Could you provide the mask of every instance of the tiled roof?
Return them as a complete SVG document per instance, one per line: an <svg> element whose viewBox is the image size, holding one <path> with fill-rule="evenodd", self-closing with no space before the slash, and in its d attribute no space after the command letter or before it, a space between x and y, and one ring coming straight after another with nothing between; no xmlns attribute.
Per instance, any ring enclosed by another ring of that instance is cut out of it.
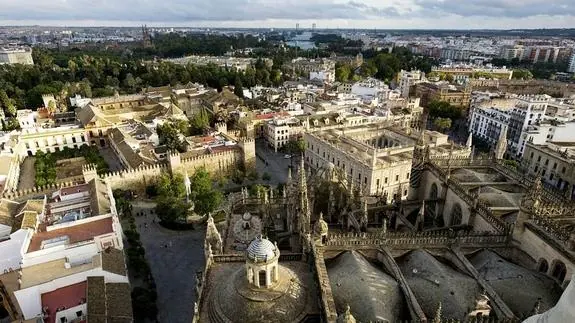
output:
<svg viewBox="0 0 575 323"><path fill-rule="evenodd" d="M130 300L130 286L126 283L110 283L106 284L103 277L88 277L87 302L88 322L104 323L108 322L127 323L132 322L132 308Z"/></svg>
<svg viewBox="0 0 575 323"><path fill-rule="evenodd" d="M109 283L105 285L106 293L106 316L109 322L132 322L132 316L133 318L131 302L129 301L131 296L130 285L126 283Z"/></svg>
<svg viewBox="0 0 575 323"><path fill-rule="evenodd" d="M66 236L69 238L69 243L72 244L93 239L94 237L113 232L112 220L111 216L107 218L63 228L50 231L39 232L35 233L30 242L28 252L32 252L40 250L43 241L59 237Z"/></svg>
<svg viewBox="0 0 575 323"><path fill-rule="evenodd" d="M0 224L12 227L14 231L21 228L35 228L36 216L43 212L43 200L39 199L31 199L21 203L16 202L5 199L0 200Z"/></svg>
<svg viewBox="0 0 575 323"><path fill-rule="evenodd" d="M120 275L124 276L127 274L125 260L123 252L124 251L113 248L108 248L101 253L102 267L103 270Z"/></svg>
<svg viewBox="0 0 575 323"><path fill-rule="evenodd" d="M89 322L101 322L106 323L106 303L105 286L105 282L104 277L100 276L101 277L87 277L87 290L86 294L87 304L87 318Z"/></svg>

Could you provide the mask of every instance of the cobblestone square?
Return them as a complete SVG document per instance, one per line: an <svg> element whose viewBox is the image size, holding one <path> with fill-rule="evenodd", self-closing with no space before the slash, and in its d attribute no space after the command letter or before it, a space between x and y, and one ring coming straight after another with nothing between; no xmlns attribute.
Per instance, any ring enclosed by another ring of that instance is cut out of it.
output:
<svg viewBox="0 0 575 323"><path fill-rule="evenodd" d="M153 221L156 216L150 213L155 208L155 203L145 202L133 202L133 209L134 215L144 211L144 216L136 216L136 221L143 245L146 251L146 257L155 280L158 295L157 304L159 312L158 321L171 323L190 322L193 315L193 306L196 298L195 291L195 272L204 269L203 247L204 235L203 230L185 231L174 231L166 229Z"/></svg>

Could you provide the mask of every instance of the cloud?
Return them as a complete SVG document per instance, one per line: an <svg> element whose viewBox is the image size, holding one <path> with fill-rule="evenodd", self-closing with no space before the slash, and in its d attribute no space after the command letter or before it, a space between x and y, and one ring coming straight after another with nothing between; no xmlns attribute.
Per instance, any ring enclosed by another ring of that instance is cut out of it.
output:
<svg viewBox="0 0 575 323"><path fill-rule="evenodd" d="M283 26L292 26L297 22L316 23L320 26L363 28L397 28L401 29L418 28L516 28L567 27L571 27L575 17L575 0L0 0L0 24L41 24L45 22L54 22L96 25L100 22L110 25L135 25L141 22L152 24L172 26L192 25L268 27Z"/></svg>
<svg viewBox="0 0 575 323"><path fill-rule="evenodd" d="M51 20L98 20L183 22L190 21L236 21L278 19L304 20L309 19L362 19L374 16L384 17L398 15L397 9L391 6L383 7L378 7L354 1L342 2L335 0L288 0L284 1L272 0L145 0L57 0L50 1L42 0L26 0L22 1L8 0L0 0L0 19L11 20L28 20L32 19Z"/></svg>
<svg viewBox="0 0 575 323"><path fill-rule="evenodd" d="M436 14L453 14L466 17L473 16L501 17L512 18L522 18L536 16L575 16L575 2L572 0L415 0L415 4L420 7L420 11Z"/></svg>

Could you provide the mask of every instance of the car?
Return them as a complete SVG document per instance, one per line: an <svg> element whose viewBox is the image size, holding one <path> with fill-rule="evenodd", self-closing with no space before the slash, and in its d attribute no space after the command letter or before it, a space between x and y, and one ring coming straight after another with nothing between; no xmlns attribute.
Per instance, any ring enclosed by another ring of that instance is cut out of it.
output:
<svg viewBox="0 0 575 323"><path fill-rule="evenodd" d="M287 154L285 155L284 156L285 159L289 159L292 158L292 155Z"/></svg>

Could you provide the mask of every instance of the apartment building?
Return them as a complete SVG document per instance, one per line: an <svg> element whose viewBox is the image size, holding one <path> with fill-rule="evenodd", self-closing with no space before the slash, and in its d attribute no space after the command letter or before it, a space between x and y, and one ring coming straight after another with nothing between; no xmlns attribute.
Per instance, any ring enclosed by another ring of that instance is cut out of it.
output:
<svg viewBox="0 0 575 323"><path fill-rule="evenodd" d="M541 144L536 144L530 141L526 145L525 152L521 164L528 173L534 176L540 176L543 181L565 192L566 196L573 200L575 193L574 189L575 179L575 145L574 141L566 142L560 142L549 142Z"/></svg>
<svg viewBox="0 0 575 323"><path fill-rule="evenodd" d="M529 139L526 132L528 127L538 122L544 118L548 104L551 99L551 97L547 95L526 95L524 96L519 96L513 108L509 110L510 117L509 122L508 136L507 137L509 141L508 152L514 158L521 158L525 149L525 144Z"/></svg>
<svg viewBox="0 0 575 323"><path fill-rule="evenodd" d="M398 74L398 89L402 98L408 98L410 93L411 88L418 83L423 82L425 78L425 74L419 70L409 71L401 70Z"/></svg>

